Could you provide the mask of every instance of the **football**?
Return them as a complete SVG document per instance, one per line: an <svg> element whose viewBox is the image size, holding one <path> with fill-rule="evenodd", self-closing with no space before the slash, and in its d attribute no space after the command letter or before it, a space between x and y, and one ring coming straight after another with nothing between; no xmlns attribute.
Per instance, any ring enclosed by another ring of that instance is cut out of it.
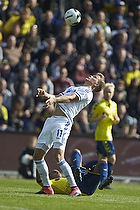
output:
<svg viewBox="0 0 140 210"><path fill-rule="evenodd" d="M72 8L68 10L65 12L64 18L66 22L67 23L71 26L74 26L78 24L79 22L80 24L81 18L81 13L76 9Z"/></svg>

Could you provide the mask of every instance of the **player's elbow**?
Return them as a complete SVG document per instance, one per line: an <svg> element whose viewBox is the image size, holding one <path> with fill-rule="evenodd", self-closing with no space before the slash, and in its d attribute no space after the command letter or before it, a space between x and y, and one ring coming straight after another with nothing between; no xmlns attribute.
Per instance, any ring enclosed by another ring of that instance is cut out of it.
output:
<svg viewBox="0 0 140 210"><path fill-rule="evenodd" d="M79 99L77 95L75 94L71 95L69 98L70 102L73 101L78 101Z"/></svg>

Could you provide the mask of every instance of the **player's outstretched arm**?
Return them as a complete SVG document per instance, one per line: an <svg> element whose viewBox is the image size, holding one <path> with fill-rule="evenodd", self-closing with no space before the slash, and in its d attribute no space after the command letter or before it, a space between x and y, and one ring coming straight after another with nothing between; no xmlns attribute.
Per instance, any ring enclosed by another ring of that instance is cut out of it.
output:
<svg viewBox="0 0 140 210"><path fill-rule="evenodd" d="M44 106L43 107L47 108L53 104L54 103L68 103L72 101L78 101L78 98L76 94L73 94L69 96L53 95L49 94L44 90L40 88L37 89L37 93L36 97L45 97L43 98L47 99Z"/></svg>
<svg viewBox="0 0 140 210"><path fill-rule="evenodd" d="M44 107L43 105L43 107L47 108L54 103L68 103L74 101L78 101L78 96L77 98L76 94L73 94L69 96L58 96L60 97L52 95L46 100Z"/></svg>

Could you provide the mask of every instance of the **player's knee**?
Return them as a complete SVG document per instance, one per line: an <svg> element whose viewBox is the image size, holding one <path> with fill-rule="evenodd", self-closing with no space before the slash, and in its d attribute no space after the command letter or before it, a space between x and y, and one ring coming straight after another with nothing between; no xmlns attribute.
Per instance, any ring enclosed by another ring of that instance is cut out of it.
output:
<svg viewBox="0 0 140 210"><path fill-rule="evenodd" d="M101 163L99 164L103 163L107 163L107 159L106 158L102 158L99 162Z"/></svg>
<svg viewBox="0 0 140 210"><path fill-rule="evenodd" d="M64 152L62 150L58 149L53 149L53 156L56 162L58 163L62 160L64 159Z"/></svg>
<svg viewBox="0 0 140 210"><path fill-rule="evenodd" d="M79 152L77 153L81 154L81 151L79 149L75 148L72 153L75 152Z"/></svg>
<svg viewBox="0 0 140 210"><path fill-rule="evenodd" d="M45 152L44 151L39 149L35 149L35 151L33 155L33 160L35 161L43 159L45 155L44 154Z"/></svg>
<svg viewBox="0 0 140 210"><path fill-rule="evenodd" d="M54 158L57 164L58 163L64 158L62 158L58 155L54 155Z"/></svg>
<svg viewBox="0 0 140 210"><path fill-rule="evenodd" d="M116 161L116 157L113 157L111 162L112 162L114 165Z"/></svg>
<svg viewBox="0 0 140 210"><path fill-rule="evenodd" d="M116 161L116 155L114 158L114 164Z"/></svg>
<svg viewBox="0 0 140 210"><path fill-rule="evenodd" d="M41 160L41 157L40 159L37 153L34 153L33 158L34 161Z"/></svg>
<svg viewBox="0 0 140 210"><path fill-rule="evenodd" d="M108 161L112 163L113 164L115 164L116 160L116 156L114 155L113 155L109 157Z"/></svg>
<svg viewBox="0 0 140 210"><path fill-rule="evenodd" d="M35 152L34 152L33 156L33 160L36 161L37 160L37 156Z"/></svg>

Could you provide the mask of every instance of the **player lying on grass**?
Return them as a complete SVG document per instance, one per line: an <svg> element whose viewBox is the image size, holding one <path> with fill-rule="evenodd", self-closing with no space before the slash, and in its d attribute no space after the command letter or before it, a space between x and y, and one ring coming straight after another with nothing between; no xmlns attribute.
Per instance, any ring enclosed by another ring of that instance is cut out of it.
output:
<svg viewBox="0 0 140 210"><path fill-rule="evenodd" d="M84 165L82 165L82 156L80 150L76 149L72 152L71 158L71 162L70 165L77 184L82 193L82 195L92 195L95 191L100 181L100 176L99 172L101 167L106 163L106 159L103 159L97 162L98 161L91 161ZM69 195L71 191L71 187L67 179L62 177L61 173L57 170L55 169L51 171L49 175L50 177L51 186L53 189L55 194L62 194ZM102 187L102 189L106 187L108 185L113 181L113 177L111 176L104 180L104 184ZM36 180L38 184L42 187L43 185L43 183L38 173L37 172Z"/></svg>

